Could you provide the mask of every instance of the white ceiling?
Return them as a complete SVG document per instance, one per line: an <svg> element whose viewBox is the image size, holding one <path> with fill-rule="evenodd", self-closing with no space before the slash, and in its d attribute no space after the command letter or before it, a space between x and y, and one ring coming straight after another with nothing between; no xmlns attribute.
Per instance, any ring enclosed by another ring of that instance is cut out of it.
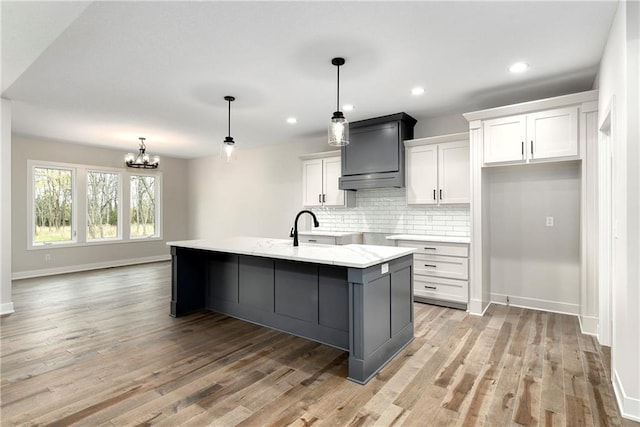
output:
<svg viewBox="0 0 640 427"><path fill-rule="evenodd" d="M20 134L119 148L125 151L136 150L138 136L146 136L149 152L188 158L214 154L227 132L227 104L222 97L233 94L231 132L239 147L293 141L324 134L335 105L336 69L329 61L335 56L344 56L347 62L341 69L341 103L353 103L357 109L344 115L351 121L404 111L421 119L591 89L616 7L616 1L448 2L149 2L13 2L2 0L2 96L13 100L13 131ZM530 71L519 75L510 74L507 67L520 59L532 64ZM409 94L413 86L423 86L427 92L418 98ZM285 123L289 115L298 118L295 126Z"/></svg>

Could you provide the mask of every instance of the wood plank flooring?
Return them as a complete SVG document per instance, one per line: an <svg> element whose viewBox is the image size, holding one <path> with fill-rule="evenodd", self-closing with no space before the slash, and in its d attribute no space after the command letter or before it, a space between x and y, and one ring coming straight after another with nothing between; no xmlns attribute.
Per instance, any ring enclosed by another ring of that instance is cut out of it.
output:
<svg viewBox="0 0 640 427"><path fill-rule="evenodd" d="M0 425L167 426L476 426L624 426L639 425L620 418L609 377L609 353L590 336L581 335L576 317L497 305L492 305L484 317L469 316L463 311L415 303L415 340L364 387L347 380L347 352L207 311L176 319L169 316L170 264L165 262L17 281L13 285L14 314L1 318Z"/></svg>

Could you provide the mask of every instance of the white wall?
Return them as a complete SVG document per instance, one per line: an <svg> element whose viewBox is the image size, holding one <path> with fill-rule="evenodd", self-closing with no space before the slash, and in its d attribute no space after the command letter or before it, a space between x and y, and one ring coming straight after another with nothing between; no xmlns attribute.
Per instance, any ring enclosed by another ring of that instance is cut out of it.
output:
<svg viewBox="0 0 640 427"><path fill-rule="evenodd" d="M8 314L14 311L12 300L11 273L11 101L3 98L1 100L0 113L1 117L0 130L1 137L0 142L0 314Z"/></svg>
<svg viewBox="0 0 640 427"><path fill-rule="evenodd" d="M640 301L640 288L638 243L640 234L638 199L639 190L638 173L639 158L638 153L638 122L640 118L638 107L638 26L640 22L640 14L638 2L621 1L618 7L601 62L597 84L599 88L599 120L601 124L609 105L613 102L612 131L613 155L613 195L614 249L612 299L613 332L612 341L612 362L614 389L624 415L640 421L640 317L638 308Z"/></svg>
<svg viewBox="0 0 640 427"><path fill-rule="evenodd" d="M142 260L151 260L169 257L169 249L165 246L166 241L187 239L188 229L187 223L188 217L187 211L188 201L187 160L163 157L158 170L162 172L163 228L163 240L103 244L75 247L27 250L27 211L28 207L27 194L27 160L38 160L80 164L116 168L123 168L123 151L62 142L46 141L28 137L13 135L12 154L12 259L13 276L18 278L51 273L82 270L90 267L120 265ZM50 254L50 260L45 262L45 253Z"/></svg>
<svg viewBox="0 0 640 427"><path fill-rule="evenodd" d="M226 164L217 157L208 157L189 161L189 184L191 193L189 211L189 238L211 238L232 236L236 235L283 238L288 236L297 212L302 208L302 165L299 156L316 152L331 151L324 138L278 144L265 147L243 148L241 142L237 142L238 156L237 161Z"/></svg>
<svg viewBox="0 0 640 427"><path fill-rule="evenodd" d="M547 164L506 166L495 168L488 168L485 175L488 206L485 212L490 218L490 233L484 237L489 239L490 254L491 300L504 304L508 295L510 304L563 312L578 314L580 301L580 162L556 162ZM553 217L554 225L550 227L546 226L546 217Z"/></svg>

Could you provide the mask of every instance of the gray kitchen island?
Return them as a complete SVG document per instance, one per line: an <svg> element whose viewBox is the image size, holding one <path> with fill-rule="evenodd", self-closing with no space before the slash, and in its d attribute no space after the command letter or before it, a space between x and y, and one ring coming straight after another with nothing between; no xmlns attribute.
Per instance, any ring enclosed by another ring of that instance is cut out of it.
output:
<svg viewBox="0 0 640 427"><path fill-rule="evenodd" d="M387 246L355 245L338 246L304 243L294 248L291 240L248 237L236 237L216 240L197 240L170 242L172 261L172 280L171 315L176 317L202 310L210 310L286 332L341 349L349 352L348 379L363 384L368 381L413 339L413 314L412 291L413 249Z"/></svg>

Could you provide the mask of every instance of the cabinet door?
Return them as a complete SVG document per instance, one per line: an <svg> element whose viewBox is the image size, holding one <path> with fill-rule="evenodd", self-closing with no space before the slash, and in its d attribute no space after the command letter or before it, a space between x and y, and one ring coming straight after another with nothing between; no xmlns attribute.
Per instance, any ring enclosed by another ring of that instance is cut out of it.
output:
<svg viewBox="0 0 640 427"><path fill-rule="evenodd" d="M312 160L307 160L302 162L303 170L303 205L308 207L321 205L321 199L323 179L322 175L323 173L323 164L322 159L314 159Z"/></svg>
<svg viewBox="0 0 640 427"><path fill-rule="evenodd" d="M469 195L470 191L470 160L469 145L468 141L453 141L455 142L442 143L438 145L438 179L439 187L438 198L440 204L469 203L470 199Z"/></svg>
<svg viewBox="0 0 640 427"><path fill-rule="evenodd" d="M501 162L522 162L525 158L524 147L526 139L526 115L516 116L483 121L483 158L485 164Z"/></svg>
<svg viewBox="0 0 640 427"><path fill-rule="evenodd" d="M577 107L570 107L539 112L527 115L527 132L528 154L530 160L545 159L551 158L577 156L578 154L578 120Z"/></svg>
<svg viewBox="0 0 640 427"><path fill-rule="evenodd" d="M406 158L406 195L408 204L437 204L438 182L437 183L438 175L437 169L438 165L437 145L427 145L408 147L405 152Z"/></svg>
<svg viewBox="0 0 640 427"><path fill-rule="evenodd" d="M343 191L339 189L339 179L341 175L341 158L338 156L324 159L323 164L323 195L324 193L323 201L325 206L344 206L345 202L344 200L345 196Z"/></svg>

